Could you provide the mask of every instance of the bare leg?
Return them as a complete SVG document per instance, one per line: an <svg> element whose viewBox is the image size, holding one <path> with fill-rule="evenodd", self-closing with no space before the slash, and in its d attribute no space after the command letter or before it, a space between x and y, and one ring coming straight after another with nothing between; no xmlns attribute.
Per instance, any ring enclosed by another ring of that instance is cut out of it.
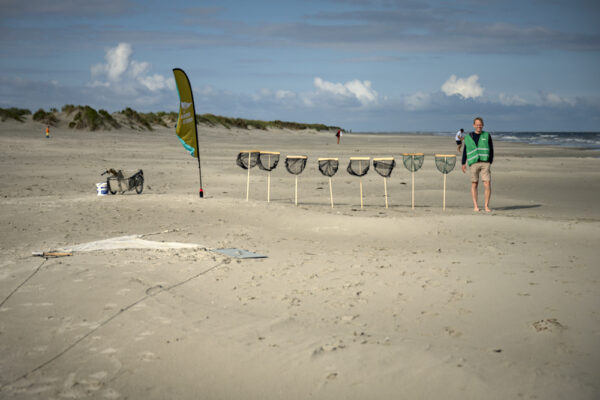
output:
<svg viewBox="0 0 600 400"><path fill-rule="evenodd" d="M489 207L489 203L491 196L491 182L489 181L484 181L485 197L485 210L486 212L490 212L492 211Z"/></svg>
<svg viewBox="0 0 600 400"><path fill-rule="evenodd" d="M474 206L474 211L478 212L479 211L478 204L478 182L472 182L471 193Z"/></svg>

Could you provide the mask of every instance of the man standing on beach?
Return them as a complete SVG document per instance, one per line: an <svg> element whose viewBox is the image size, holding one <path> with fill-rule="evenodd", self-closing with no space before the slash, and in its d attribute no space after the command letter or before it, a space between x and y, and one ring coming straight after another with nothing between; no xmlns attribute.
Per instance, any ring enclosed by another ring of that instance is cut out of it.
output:
<svg viewBox="0 0 600 400"><path fill-rule="evenodd" d="M464 139L464 130L462 127L456 134L455 138L457 146L457 152L460 153L462 143Z"/></svg>
<svg viewBox="0 0 600 400"><path fill-rule="evenodd" d="M47 125L46 132L46 138L49 139L50 137L50 130L49 125Z"/></svg>
<svg viewBox="0 0 600 400"><path fill-rule="evenodd" d="M339 129L336 134L337 142L338 145L340 143L340 139L342 135L342 133L341 129Z"/></svg>
<svg viewBox="0 0 600 400"><path fill-rule="evenodd" d="M467 135L464 140L465 144L462 159L462 172L466 173L466 163L470 167L472 187L471 185L471 191L474 208L474 211L479 211L478 202L478 184L480 176L485 188L485 211L490 213L489 203L491 195L491 174L490 167L493 161L494 152L493 149L492 136L487 132L483 131L484 123L482 117L476 117L473 122L474 131Z"/></svg>

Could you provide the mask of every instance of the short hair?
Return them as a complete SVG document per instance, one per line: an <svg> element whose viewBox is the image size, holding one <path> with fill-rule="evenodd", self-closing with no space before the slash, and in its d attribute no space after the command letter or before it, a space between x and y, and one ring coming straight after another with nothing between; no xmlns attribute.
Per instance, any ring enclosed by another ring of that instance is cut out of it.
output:
<svg viewBox="0 0 600 400"><path fill-rule="evenodd" d="M475 125L475 123L478 119L482 124L483 126L484 124L483 118L479 117L475 117L477 118L474 118L473 122Z"/></svg>

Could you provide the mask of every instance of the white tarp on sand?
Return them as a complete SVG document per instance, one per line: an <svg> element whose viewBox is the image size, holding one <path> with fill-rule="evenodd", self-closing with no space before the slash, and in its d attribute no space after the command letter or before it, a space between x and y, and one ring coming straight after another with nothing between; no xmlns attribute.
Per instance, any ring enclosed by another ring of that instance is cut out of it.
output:
<svg viewBox="0 0 600 400"><path fill-rule="evenodd" d="M143 235L129 235L85 243L66 248L60 249L60 251L71 252L80 252L100 250L129 249L162 249L185 248L204 248L204 246L191 243L169 242L159 242L142 239Z"/></svg>

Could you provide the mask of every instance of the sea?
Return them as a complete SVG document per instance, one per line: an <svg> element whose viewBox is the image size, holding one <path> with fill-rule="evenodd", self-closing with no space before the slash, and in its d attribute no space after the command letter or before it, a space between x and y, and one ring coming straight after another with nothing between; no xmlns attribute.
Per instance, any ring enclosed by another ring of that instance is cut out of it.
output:
<svg viewBox="0 0 600 400"><path fill-rule="evenodd" d="M494 141L498 141L517 142L540 145L547 145L563 147L580 148L595 150L600 150L600 132L491 132ZM434 135L450 136L454 137L455 133L441 132L435 132Z"/></svg>

